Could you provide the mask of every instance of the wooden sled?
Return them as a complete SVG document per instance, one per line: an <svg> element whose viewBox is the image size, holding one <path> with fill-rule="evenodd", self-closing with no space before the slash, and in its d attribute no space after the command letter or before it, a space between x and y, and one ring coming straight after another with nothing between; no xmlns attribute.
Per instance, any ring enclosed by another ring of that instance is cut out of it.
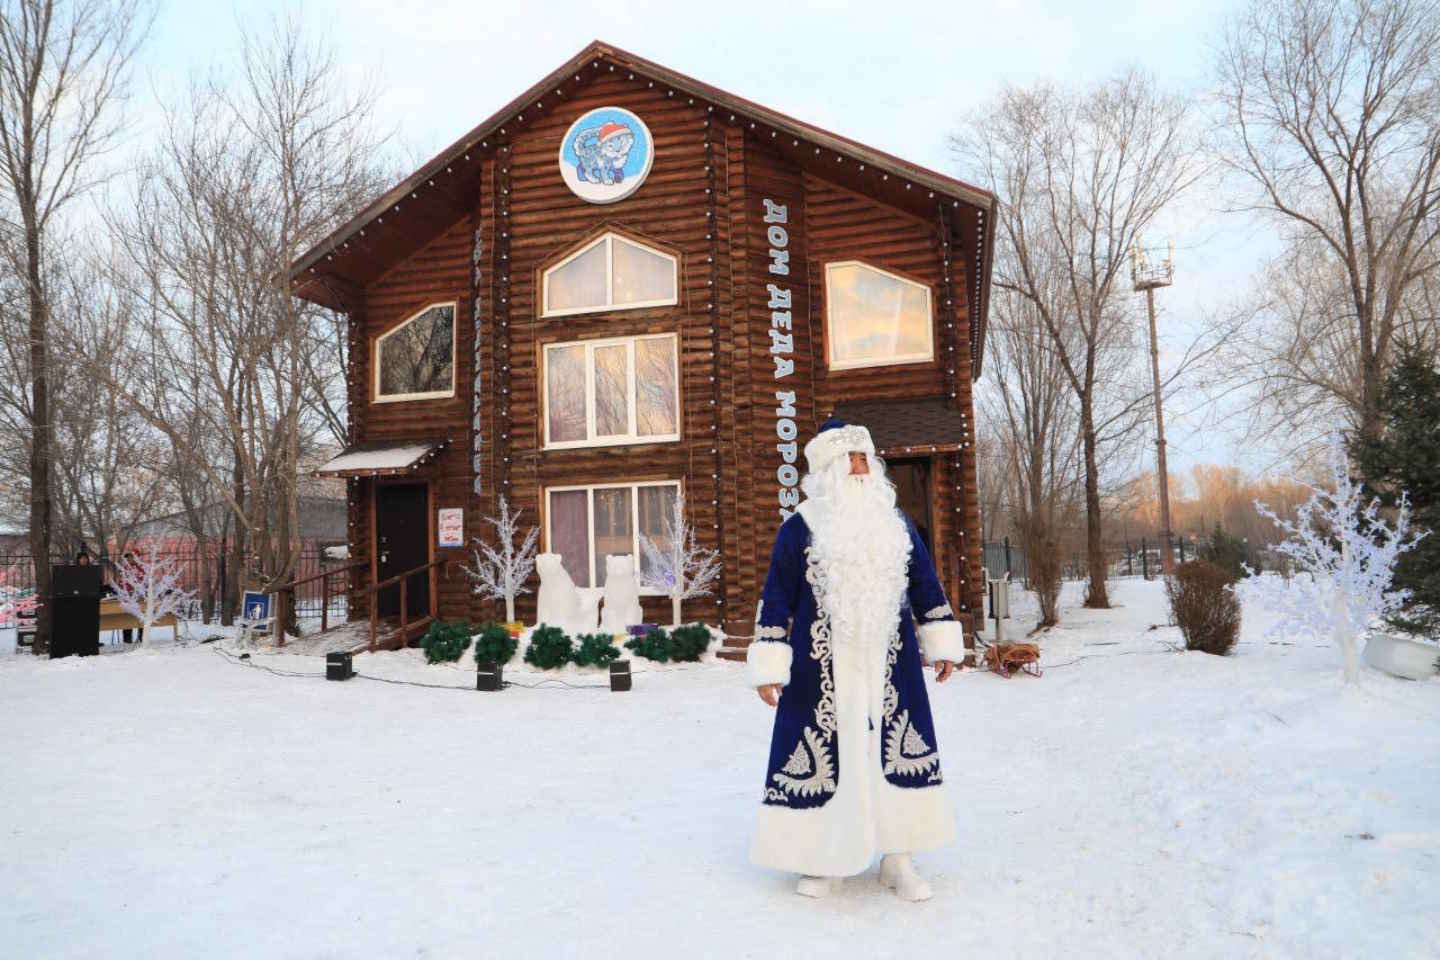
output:
<svg viewBox="0 0 1440 960"><path fill-rule="evenodd" d="M1019 671L1038 678L1044 673L1039 666L1040 653L1037 645L1030 643L992 645L984 650L984 661L991 670L1007 678Z"/></svg>

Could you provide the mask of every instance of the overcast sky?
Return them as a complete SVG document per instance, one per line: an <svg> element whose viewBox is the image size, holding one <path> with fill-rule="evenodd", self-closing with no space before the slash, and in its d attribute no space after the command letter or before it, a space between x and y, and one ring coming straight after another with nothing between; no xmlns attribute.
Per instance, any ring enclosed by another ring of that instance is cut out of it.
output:
<svg viewBox="0 0 1440 960"><path fill-rule="evenodd" d="M171 90L196 71L234 67L241 20L252 25L290 9L330 43L352 82L374 81L381 92L378 114L407 158L427 159L597 38L726 90L941 172L960 174L944 143L965 116L1007 83L1086 84L1136 63L1199 102L1206 91L1211 42L1231 2L1077 4L1073 2L818 3L795 0L727 4L522 2L490 4L479 0L314 0L301 4L254 0L233 8L172 1L161 9L143 56L144 83L152 90ZM1176 285L1160 294L1161 345L1176 343L1249 284L1268 245L1269 226L1219 211L1224 200L1203 189L1147 236L1147 245L1173 239L1177 248ZM1232 429L1217 428L1179 402L1167 414L1171 472L1187 472L1195 462L1236 462L1253 471L1269 465L1268 451L1248 451ZM144 112L149 90L141 89L134 105Z"/></svg>

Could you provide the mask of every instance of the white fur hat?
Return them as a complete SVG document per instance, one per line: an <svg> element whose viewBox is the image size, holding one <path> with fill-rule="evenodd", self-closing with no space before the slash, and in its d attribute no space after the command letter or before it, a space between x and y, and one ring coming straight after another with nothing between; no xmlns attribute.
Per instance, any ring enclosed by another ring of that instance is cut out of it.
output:
<svg viewBox="0 0 1440 960"><path fill-rule="evenodd" d="M850 425L833 417L823 424L815 437L806 444L804 450L810 474L819 474L837 458L848 455L852 450L874 456L875 450L868 428L858 425Z"/></svg>

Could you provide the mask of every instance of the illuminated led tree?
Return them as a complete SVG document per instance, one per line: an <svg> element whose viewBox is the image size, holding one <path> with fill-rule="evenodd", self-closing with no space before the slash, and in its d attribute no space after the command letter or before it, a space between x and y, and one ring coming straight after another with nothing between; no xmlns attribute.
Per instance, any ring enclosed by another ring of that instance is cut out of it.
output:
<svg viewBox="0 0 1440 960"><path fill-rule="evenodd" d="M1250 576L1237 585L1241 596L1282 614L1269 634L1307 634L1318 640L1330 636L1342 651L1346 682L1358 681L1358 644L1376 621L1400 609L1409 591L1390 589L1396 558L1414 547L1419 538L1410 536L1410 506L1402 495L1393 525L1380 516L1378 498L1365 501L1359 485L1350 478L1343 443L1338 435L1332 437L1329 450L1332 490L1313 487L1310 499L1298 508L1295 522L1282 520L1257 499L1256 508L1288 536L1272 549L1294 561L1297 573L1288 583L1276 577Z"/></svg>
<svg viewBox="0 0 1440 960"><path fill-rule="evenodd" d="M177 562L168 558L160 558L153 543L145 558L127 557L114 564L113 590L123 609L141 622L141 629L148 632L155 623L171 615L178 617L194 602L195 594L180 587L182 572Z"/></svg>
<svg viewBox="0 0 1440 960"><path fill-rule="evenodd" d="M672 622L678 626L681 622L681 605L683 600L710 596L722 569L720 553L703 548L697 542L695 531L686 519L684 495L676 495L671 513L665 520L659 544L641 533L640 537L643 559L639 580L643 586L661 591L672 599Z"/></svg>
<svg viewBox="0 0 1440 960"><path fill-rule="evenodd" d="M486 519L495 529L497 546L492 546L478 538L473 538L474 567L461 564L461 568L473 584L473 592L485 598L505 600L507 622L515 622L514 604L516 595L530 592L524 585L534 571L539 528L531 526L518 548L516 542L519 520L523 510L511 515L505 497L499 499L500 517Z"/></svg>

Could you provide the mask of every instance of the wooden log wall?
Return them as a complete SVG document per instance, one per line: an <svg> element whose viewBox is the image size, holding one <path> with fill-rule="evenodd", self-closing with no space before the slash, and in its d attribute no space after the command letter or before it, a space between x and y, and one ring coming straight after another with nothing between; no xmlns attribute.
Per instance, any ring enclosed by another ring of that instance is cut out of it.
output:
<svg viewBox="0 0 1440 960"><path fill-rule="evenodd" d="M494 138L469 204L457 207L454 222L369 285L351 316L352 358L349 401L353 441L443 436L451 442L431 469L436 507L464 506L467 537L488 537L499 494L543 529L545 487L655 480L680 480L702 544L722 550L726 572L717 598L685 604L685 617L723 623L730 633L748 636L781 515L782 466L775 391L794 391L798 448L842 399L952 397L972 420L965 251L949 248L959 233L942 215L929 222L802 170L741 123L623 71L601 71L540 113ZM543 450L542 363L545 343L674 332L680 350L681 442L576 449ZM934 298L938 359L931 363L828 372L825 361L824 263L857 259L927 284ZM681 273L678 305L542 319L539 307L541 270L606 230L615 230L676 255ZM556 166L561 137L579 115L601 106L622 106L641 116L654 136L652 171L637 192L613 206L586 203L569 192ZM457 303L456 397L381 405L370 402L374 338L436 300ZM964 450L931 460L938 563L957 608L979 609L979 503L973 454ZM475 598L453 563L439 585L440 616L498 617L504 606ZM771 281L789 288L794 371L777 379L771 331ZM369 480L348 485L353 556L370 556ZM772 275L765 199L786 206L790 274ZM669 621L668 599L645 599L646 618ZM517 614L533 619L534 592L519 598ZM436 553L455 562L469 557L467 549Z"/></svg>
<svg viewBox="0 0 1440 960"><path fill-rule="evenodd" d="M368 405L366 386L370 381L370 365L368 353L366 313L363 304L356 304L348 315L347 423L348 441L353 444L363 439ZM369 535L368 484L353 478L346 481L347 521L347 542L351 559L369 558ZM370 582L364 570L352 569L347 577L347 607L352 618L368 617L370 601L359 593Z"/></svg>
<svg viewBox="0 0 1440 960"><path fill-rule="evenodd" d="M827 417L839 401L860 397L876 400L941 396L944 388L940 362L871 367L830 371L827 366L825 264L855 259L931 287L932 303L938 302L939 275L933 225L809 174L804 179L810 253L810 277L815 294L811 299L810 324L815 333L813 364L818 415ZM934 311L937 343L940 325L938 311Z"/></svg>
<svg viewBox="0 0 1440 960"><path fill-rule="evenodd" d="M457 211L457 222L367 287L361 311L351 321L361 332L362 348L352 352L351 394L362 415L351 419L354 441L444 439L449 443L424 469L416 471L414 482L431 483L435 508L470 507L470 413L472 408L473 348L472 301L469 270L474 233L473 217L469 212ZM451 398L387 403L372 403L374 340L429 304L454 301L456 308L455 393ZM390 478L351 482L352 556L373 560L369 504L377 483L409 482ZM464 579L450 562L437 583L440 614L461 615L469 606L469 589ZM436 549L435 559L455 561L465 558L463 549ZM361 586L372 581L363 572L357 575ZM467 528L474 524L473 511L467 510ZM427 523L433 528L436 519L432 510ZM355 616L369 608L361 602Z"/></svg>
<svg viewBox="0 0 1440 960"><path fill-rule="evenodd" d="M497 247L507 259L491 259L491 270L509 278L505 290L492 286L497 324L508 324L509 392L491 400L508 411L508 428L501 423L491 460L514 507L544 526L543 489L553 486L656 480L680 480L687 495L688 513L703 545L719 547L722 528L717 492L721 477L719 357L731 349L730 330L715 321L724 305L716 284L729 273L723 240L716 232L715 211L723 178L711 176L724 143L711 141L711 117L708 109L617 73L604 73L547 115L528 124L496 154L498 188L481 201L498 226ZM680 352L681 441L578 449L544 450L542 361L545 343L647 334L676 333ZM678 256L680 267L679 305L548 318L540 317L541 271L586 241L611 228ZM635 193L616 205L590 205L569 192L555 162L565 130L583 113L600 106L620 106L636 112L652 131L655 153L650 175ZM713 600L686 604L685 616L716 622L724 595ZM669 620L668 599L644 599L646 617ZM522 599L518 612L533 617L534 594Z"/></svg>

